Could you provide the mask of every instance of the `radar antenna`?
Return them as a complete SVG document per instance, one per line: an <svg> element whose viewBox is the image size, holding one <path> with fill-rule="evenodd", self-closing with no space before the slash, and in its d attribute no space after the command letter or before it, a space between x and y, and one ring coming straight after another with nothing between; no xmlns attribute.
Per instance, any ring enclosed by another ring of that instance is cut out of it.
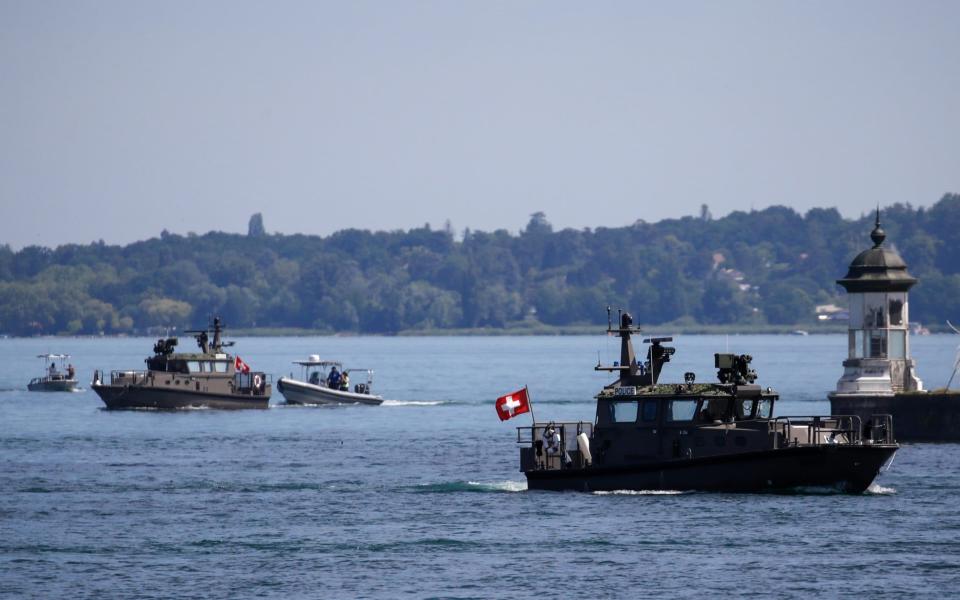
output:
<svg viewBox="0 0 960 600"><path fill-rule="evenodd" d="M601 371L615 371L620 373L619 385L653 385L657 383L663 364L670 361L670 357L675 353L675 348L663 346L662 343L672 341L672 337L653 337L642 341L651 345L648 349L646 360L642 363L638 363L634 350L631 338L632 334L639 334L641 329L633 326L633 318L629 312L618 309L618 328L612 328L612 321L609 316L611 312L608 306L608 323L607 334L617 336L621 338L620 360L612 366L603 366L598 363L594 370Z"/></svg>

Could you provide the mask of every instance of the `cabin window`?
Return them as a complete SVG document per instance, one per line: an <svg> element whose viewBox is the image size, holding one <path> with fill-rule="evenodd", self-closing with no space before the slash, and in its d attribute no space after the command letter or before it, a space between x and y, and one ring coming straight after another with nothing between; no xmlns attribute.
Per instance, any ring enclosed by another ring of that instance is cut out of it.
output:
<svg viewBox="0 0 960 600"><path fill-rule="evenodd" d="M886 295L882 293L868 293L864 295L864 329L883 328L887 326L885 311L887 307L887 302Z"/></svg>
<svg viewBox="0 0 960 600"><path fill-rule="evenodd" d="M902 298L892 297L889 301L889 317L891 326L902 326L904 322L903 315L904 302Z"/></svg>
<svg viewBox="0 0 960 600"><path fill-rule="evenodd" d="M198 361L187 361L187 365L189 372L193 373L197 373L201 372L201 363Z"/></svg>
<svg viewBox="0 0 960 600"><path fill-rule="evenodd" d="M611 409L611 420L616 423L627 422L634 422L637 420L638 408L638 401L614 401L610 403Z"/></svg>
<svg viewBox="0 0 960 600"><path fill-rule="evenodd" d="M712 399L704 399L701 405L699 415L699 420L711 423L715 421L722 420L726 417L728 403L726 399L721 399L716 398Z"/></svg>
<svg viewBox="0 0 960 600"><path fill-rule="evenodd" d="M853 328L862 328L864 323L864 303L862 295L854 293L849 295L849 322Z"/></svg>
<svg viewBox="0 0 960 600"><path fill-rule="evenodd" d="M753 418L756 400L739 399L736 404L736 416L737 420L748 420Z"/></svg>
<svg viewBox="0 0 960 600"><path fill-rule="evenodd" d="M642 413L642 420L645 422L655 422L657 419L658 400L646 400L643 402Z"/></svg>
<svg viewBox="0 0 960 600"><path fill-rule="evenodd" d="M902 359L906 358L906 332L901 330L892 330L888 332L889 338L889 358L894 359Z"/></svg>
<svg viewBox="0 0 960 600"><path fill-rule="evenodd" d="M222 373L226 373L228 369L228 363L221 361L216 361L211 363L214 372Z"/></svg>
<svg viewBox="0 0 960 600"><path fill-rule="evenodd" d="M757 418L767 419L771 418L773 405L773 401L767 398L759 399L757 413Z"/></svg>
<svg viewBox="0 0 960 600"><path fill-rule="evenodd" d="M869 341L869 358L885 358L887 355L887 341L884 331L871 331Z"/></svg>
<svg viewBox="0 0 960 600"><path fill-rule="evenodd" d="M687 421L692 420L696 412L698 401L693 399L689 400L670 400L668 404L668 408L667 412L669 420L674 421Z"/></svg>
<svg viewBox="0 0 960 600"><path fill-rule="evenodd" d="M855 330L850 332L850 350L849 354L850 358L863 358L865 355L865 332L862 330Z"/></svg>

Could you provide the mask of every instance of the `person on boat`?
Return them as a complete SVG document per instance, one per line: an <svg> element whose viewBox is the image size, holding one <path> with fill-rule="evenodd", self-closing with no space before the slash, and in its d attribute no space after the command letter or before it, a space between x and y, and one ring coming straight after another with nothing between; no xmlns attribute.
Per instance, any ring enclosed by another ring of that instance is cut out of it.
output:
<svg viewBox="0 0 960 600"><path fill-rule="evenodd" d="M341 379L340 390L343 391L349 391L349 375L347 371L343 371Z"/></svg>
<svg viewBox="0 0 960 600"><path fill-rule="evenodd" d="M319 385L320 383L320 375L319 371L314 370L311 374L309 378L309 383L315 385Z"/></svg>
<svg viewBox="0 0 960 600"><path fill-rule="evenodd" d="M327 381L327 385L332 389L339 389L341 379L341 375L335 365L331 370L328 376Z"/></svg>
<svg viewBox="0 0 960 600"><path fill-rule="evenodd" d="M48 370L49 372L49 376L52 378L56 376L57 375L57 371L56 367L55 362L51 362L50 366Z"/></svg>
<svg viewBox="0 0 960 600"><path fill-rule="evenodd" d="M71 380L74 379L75 375L75 370L72 364L69 364L67 370L67 378Z"/></svg>

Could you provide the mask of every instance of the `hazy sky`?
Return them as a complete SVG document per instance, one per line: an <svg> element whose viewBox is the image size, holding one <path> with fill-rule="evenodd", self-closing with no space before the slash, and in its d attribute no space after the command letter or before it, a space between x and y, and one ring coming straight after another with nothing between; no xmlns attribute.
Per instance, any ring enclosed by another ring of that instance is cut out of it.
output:
<svg viewBox="0 0 960 600"><path fill-rule="evenodd" d="M262 211L268 231L326 234L345 227L396 229L452 221L455 228L520 230L532 212L543 209L555 227L614 226L693 214L706 202L715 215L784 203L802 211L814 206L837 206L848 217L897 201L927 206L960 187L960 2L464 2L322 2L0 1L0 243L54 245L66 242L126 242L171 232L244 231L250 214Z"/></svg>

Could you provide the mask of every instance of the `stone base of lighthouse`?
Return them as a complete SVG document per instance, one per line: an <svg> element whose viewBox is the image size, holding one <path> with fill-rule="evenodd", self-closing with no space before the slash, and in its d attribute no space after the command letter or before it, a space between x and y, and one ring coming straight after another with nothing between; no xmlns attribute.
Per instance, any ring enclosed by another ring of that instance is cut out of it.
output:
<svg viewBox="0 0 960 600"><path fill-rule="evenodd" d="M862 424L866 425L874 414L892 414L895 439L900 442L960 442L960 391L935 390L891 393L846 393L832 392L828 394L832 415L855 415L860 417Z"/></svg>

